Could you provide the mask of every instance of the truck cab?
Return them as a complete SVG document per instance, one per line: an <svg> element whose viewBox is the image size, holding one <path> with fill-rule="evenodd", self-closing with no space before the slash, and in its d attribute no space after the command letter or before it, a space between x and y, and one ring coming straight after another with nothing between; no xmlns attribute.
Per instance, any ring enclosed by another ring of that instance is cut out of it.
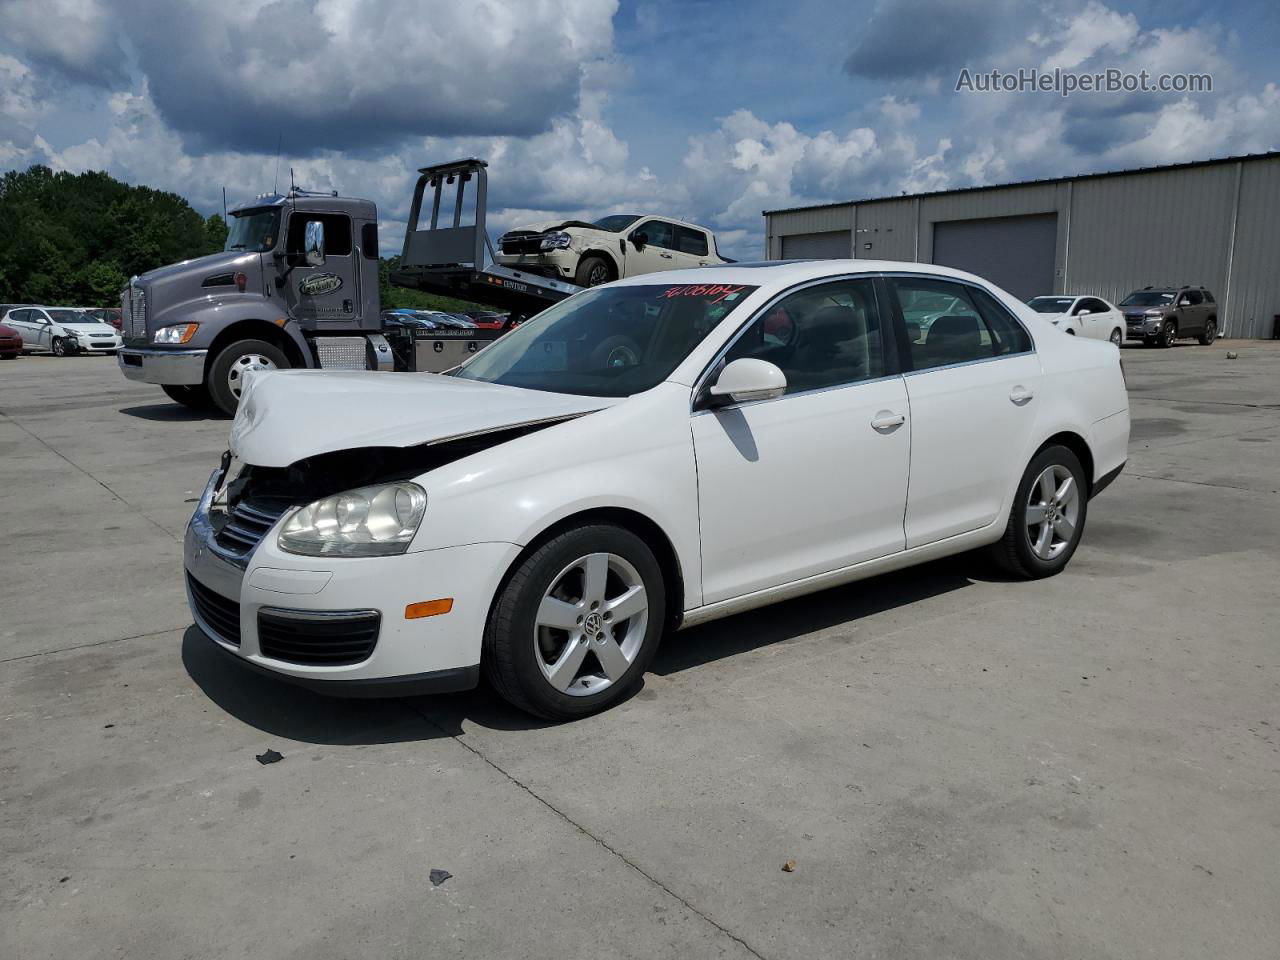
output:
<svg viewBox="0 0 1280 960"><path fill-rule="evenodd" d="M122 295L123 343L117 359L126 378L161 386L171 398L192 407L214 406L233 414L250 370L294 368L391 369L392 353L381 331L378 279L377 211L372 201L294 190L285 195L264 195L228 211L229 234L223 252L163 267L133 278Z"/></svg>

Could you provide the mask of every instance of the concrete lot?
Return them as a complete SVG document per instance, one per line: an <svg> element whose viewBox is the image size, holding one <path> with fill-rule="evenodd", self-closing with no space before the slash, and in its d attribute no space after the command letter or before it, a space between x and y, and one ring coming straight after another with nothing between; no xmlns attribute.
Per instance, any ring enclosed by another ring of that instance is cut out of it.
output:
<svg viewBox="0 0 1280 960"><path fill-rule="evenodd" d="M192 630L181 592L180 535L195 498L225 444L228 422L191 415L152 388L124 382L111 359L29 357L0 365L0 958L696 957L1149 958L1276 958L1280 922L1280 344L1223 342L1161 351L1126 348L1135 423L1128 472L1092 505L1083 545L1065 575L1040 583L1001 583L966 558L947 561L685 632L669 640L637 697L601 717L555 728L533 724L486 693L373 703L326 700L234 669ZM286 757L274 766L254 762L269 747ZM433 888L432 867L454 875Z"/></svg>

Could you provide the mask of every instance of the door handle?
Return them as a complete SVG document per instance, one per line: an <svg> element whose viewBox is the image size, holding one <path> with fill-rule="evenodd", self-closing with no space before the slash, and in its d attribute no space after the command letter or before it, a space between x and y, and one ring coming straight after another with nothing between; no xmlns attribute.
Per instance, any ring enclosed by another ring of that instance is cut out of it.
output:
<svg viewBox="0 0 1280 960"><path fill-rule="evenodd" d="M660 253L659 256L665 259L672 259L672 255L668 253Z"/></svg>
<svg viewBox="0 0 1280 960"><path fill-rule="evenodd" d="M888 411L883 411L870 421L872 428L881 431L889 431L895 429L905 423L906 417L902 414L894 414Z"/></svg>
<svg viewBox="0 0 1280 960"><path fill-rule="evenodd" d="M1023 406L1033 399L1034 395L1033 391L1018 384L1018 386L1013 387L1009 395L1010 400L1017 406Z"/></svg>

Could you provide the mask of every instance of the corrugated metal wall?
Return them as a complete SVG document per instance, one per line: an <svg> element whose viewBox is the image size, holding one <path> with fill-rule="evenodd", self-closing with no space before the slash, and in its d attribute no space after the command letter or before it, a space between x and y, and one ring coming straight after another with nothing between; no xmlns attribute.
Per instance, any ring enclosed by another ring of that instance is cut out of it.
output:
<svg viewBox="0 0 1280 960"><path fill-rule="evenodd" d="M1219 299L1226 298L1225 309L1229 335L1245 337L1269 337L1273 335L1274 316L1280 313L1280 157L1256 162L1242 161L1239 205L1233 252L1230 286L1218 294Z"/></svg>
<svg viewBox="0 0 1280 960"><path fill-rule="evenodd" d="M767 256L781 257L782 235L854 229L854 257L932 263L934 223L1046 213L1058 216L1053 293L1093 294L1115 301L1142 285L1205 284L1223 307L1219 325L1229 336L1270 337L1274 316L1280 308L1280 157L1264 157L1175 169L1154 169L1119 175L916 197L896 198L774 213L767 216Z"/></svg>

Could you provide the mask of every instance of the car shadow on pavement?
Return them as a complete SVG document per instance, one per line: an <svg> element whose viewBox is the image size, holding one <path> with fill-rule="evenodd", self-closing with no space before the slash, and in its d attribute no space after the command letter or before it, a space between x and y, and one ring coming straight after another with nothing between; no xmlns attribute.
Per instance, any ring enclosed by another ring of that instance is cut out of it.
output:
<svg viewBox="0 0 1280 960"><path fill-rule="evenodd" d="M210 701L237 720L263 732L301 742L334 745L363 745L430 740L461 735L463 720L491 729L527 730L549 725L506 704L485 686L463 693L410 698L348 699L325 696L246 669L213 644L193 625L184 632L181 654L185 670Z"/></svg>
<svg viewBox="0 0 1280 960"><path fill-rule="evenodd" d="M651 672L664 676L771 645L791 641L806 635L972 585L977 580L986 578L988 571L975 569L978 565L971 556L949 558L833 588L716 621L668 636L658 651L650 668Z"/></svg>
<svg viewBox="0 0 1280 960"><path fill-rule="evenodd" d="M119 412L127 416L154 422L187 422L225 420L229 419L219 410L196 410L177 403L158 403L121 408Z"/></svg>

